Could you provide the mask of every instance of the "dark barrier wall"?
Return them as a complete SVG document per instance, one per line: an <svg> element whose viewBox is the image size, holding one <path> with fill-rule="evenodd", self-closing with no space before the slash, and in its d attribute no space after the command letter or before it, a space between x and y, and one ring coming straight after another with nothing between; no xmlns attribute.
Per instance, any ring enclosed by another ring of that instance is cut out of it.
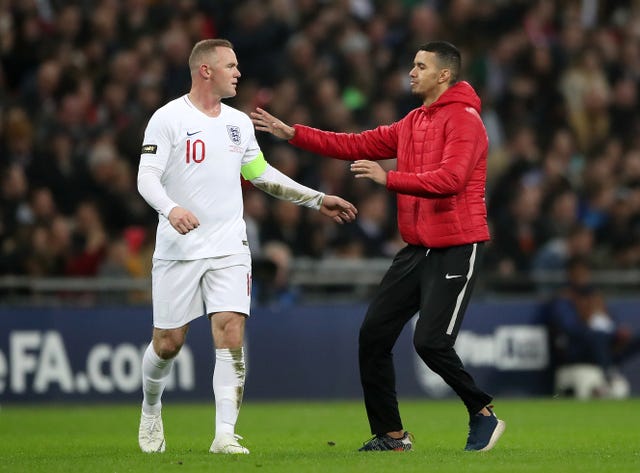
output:
<svg viewBox="0 0 640 473"><path fill-rule="evenodd" d="M60 308L0 308L0 400L13 402L58 400L125 401L140 401L140 360L151 334L151 312L149 308L125 308L96 309ZM366 310L364 305L316 305L278 309L255 309L248 323L246 348L248 361L246 399L297 399L352 398L361 396L358 378L356 346L359 326ZM552 394L548 347L546 333L540 322L540 309L536 303L523 301L477 302L470 306L456 346L467 367L481 386L497 396L532 396ZM165 399L198 400L211 398L211 376L214 360L208 321L203 317L193 322L185 345L176 363ZM415 357L411 341L412 326L407 325L394 351L397 370L397 389L400 396L442 397L452 395L447 387ZM640 300L617 300L610 304L617 317L640 331ZM626 366L625 371L631 382L633 395L640 394L640 360Z"/></svg>

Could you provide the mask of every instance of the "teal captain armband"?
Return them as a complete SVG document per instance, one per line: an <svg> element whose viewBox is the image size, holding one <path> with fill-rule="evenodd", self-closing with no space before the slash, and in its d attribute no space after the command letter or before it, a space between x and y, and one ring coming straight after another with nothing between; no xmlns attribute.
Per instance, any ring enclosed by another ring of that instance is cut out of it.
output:
<svg viewBox="0 0 640 473"><path fill-rule="evenodd" d="M262 152L261 152L250 162L241 166L241 173L243 177L247 180L251 180L256 178L263 174L267 166L267 163Z"/></svg>

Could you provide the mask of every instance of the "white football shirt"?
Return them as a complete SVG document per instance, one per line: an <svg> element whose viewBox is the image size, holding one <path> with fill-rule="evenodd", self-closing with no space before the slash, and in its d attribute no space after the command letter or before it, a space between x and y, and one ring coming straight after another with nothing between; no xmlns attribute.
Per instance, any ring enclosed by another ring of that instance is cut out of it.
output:
<svg viewBox="0 0 640 473"><path fill-rule="evenodd" d="M176 260L190 260L250 252L247 240L245 223L243 219L243 205L241 183L241 166L249 163L261 154L250 118L244 113L224 104L218 117L211 117L198 110L185 95L166 104L154 113L146 127L139 166L150 166L162 172L161 183L169 198L179 206L191 211L199 220L200 226L185 235L179 234L171 225L165 215L159 214L159 219L154 258Z"/></svg>

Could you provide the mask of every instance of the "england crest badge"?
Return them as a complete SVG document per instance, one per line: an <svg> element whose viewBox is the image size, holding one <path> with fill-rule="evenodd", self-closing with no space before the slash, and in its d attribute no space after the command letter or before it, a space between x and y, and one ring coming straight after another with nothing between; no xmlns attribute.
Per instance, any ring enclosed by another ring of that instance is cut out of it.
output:
<svg viewBox="0 0 640 473"><path fill-rule="evenodd" d="M232 125L228 125L226 126L228 134L232 142L236 145L240 145L241 141L240 127Z"/></svg>

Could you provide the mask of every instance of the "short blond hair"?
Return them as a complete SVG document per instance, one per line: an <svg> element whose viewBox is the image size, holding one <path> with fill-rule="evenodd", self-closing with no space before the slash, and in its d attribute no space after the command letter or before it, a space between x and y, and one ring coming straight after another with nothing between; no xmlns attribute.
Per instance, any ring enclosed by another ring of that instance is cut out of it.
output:
<svg viewBox="0 0 640 473"><path fill-rule="evenodd" d="M197 70L204 60L205 56L212 52L217 48L222 47L233 49L233 46L231 42L225 39L205 39L195 44L191 52L188 63L191 71Z"/></svg>

